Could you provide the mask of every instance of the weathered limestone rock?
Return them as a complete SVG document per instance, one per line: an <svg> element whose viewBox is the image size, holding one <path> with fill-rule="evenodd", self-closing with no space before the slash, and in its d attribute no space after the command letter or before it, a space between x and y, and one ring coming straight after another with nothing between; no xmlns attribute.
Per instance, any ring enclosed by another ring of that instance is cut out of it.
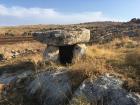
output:
<svg viewBox="0 0 140 105"><path fill-rule="evenodd" d="M37 73L29 71L24 72L20 73L12 74L4 74L0 76L0 82L3 83L0 88L2 90L0 94L0 105L8 105L11 103L14 105L66 105L70 100L74 91L75 91L84 80L86 78L88 78L80 71L76 71L68 70L68 68L49 68L45 71L39 72ZM78 76L79 78L76 77ZM5 84L4 86L2 85ZM5 88L4 90L2 89Z"/></svg>
<svg viewBox="0 0 140 105"><path fill-rule="evenodd" d="M66 103L68 103L71 98L73 93L78 87L81 83L86 77L81 71L69 71L65 70L63 71L58 71L54 73L41 73L38 75L37 76L34 81L31 82L28 88L29 96L33 98L31 99L34 100L36 104L33 105L66 105ZM79 78L76 77L78 76Z"/></svg>
<svg viewBox="0 0 140 105"><path fill-rule="evenodd" d="M76 45L75 45L73 53L73 61L77 61L81 59L79 58L82 58L86 52L86 45L84 44L78 44Z"/></svg>
<svg viewBox="0 0 140 105"><path fill-rule="evenodd" d="M24 72L8 73L4 73L4 74L0 76L0 84L1 82L0 89L0 105L8 105L12 103L12 104L17 105L30 105L30 104L26 104L26 102L28 103L28 98L27 100L25 96L27 95L25 89L26 89L26 85L29 83L30 83L30 76L32 73L32 71L24 71Z"/></svg>
<svg viewBox="0 0 140 105"><path fill-rule="evenodd" d="M121 87L123 82L120 80L116 78L112 77L104 76L99 77L96 81L89 80L85 80L81 86L80 86L79 90L76 91L75 94L76 97L86 97L87 101L88 102L92 105L140 105L140 97L133 93L130 93L126 91L126 90ZM73 103L74 103L74 99L70 102Z"/></svg>
<svg viewBox="0 0 140 105"><path fill-rule="evenodd" d="M54 46L47 46L44 52L43 57L45 60L46 61L48 61L57 62L59 58L59 48Z"/></svg>
<svg viewBox="0 0 140 105"><path fill-rule="evenodd" d="M69 70L66 68L49 68L45 71L39 72L28 71L22 72L17 72L13 74L9 73L1 75L0 78L0 83L1 81L0 88L1 89L0 96L0 105L8 105L11 103L14 105L70 105L66 104L70 102L70 104L71 105L80 105L78 104L72 104L76 102L75 101L75 100L80 102L80 100L76 100L76 97L84 97L85 99L86 104L84 105L140 105L140 96L133 93L129 93L124 89L122 87L123 82L120 80L116 78L108 76L103 76L99 77L95 82L91 79L85 79L88 77L81 71L77 71Z"/></svg>
<svg viewBox="0 0 140 105"><path fill-rule="evenodd" d="M45 43L49 45L58 46L73 45L75 44L88 42L90 39L90 30L86 29L78 29L76 30L54 30L43 32L38 32L32 33L35 39L39 40L40 42Z"/></svg>

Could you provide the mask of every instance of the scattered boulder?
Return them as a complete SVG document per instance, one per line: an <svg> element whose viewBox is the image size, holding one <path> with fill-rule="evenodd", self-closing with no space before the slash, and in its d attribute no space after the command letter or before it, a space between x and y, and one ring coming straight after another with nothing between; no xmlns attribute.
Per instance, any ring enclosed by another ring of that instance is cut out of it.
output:
<svg viewBox="0 0 140 105"><path fill-rule="evenodd" d="M11 103L14 105L68 105L68 104L72 105L76 105L77 104L73 104L78 97L82 97L83 98L80 98L85 100L86 105L140 105L140 96L135 94L136 93L131 93L122 88L123 83L124 82L119 79L108 75L98 77L94 82L93 79L87 79L87 76L80 70L70 70L67 68L60 67L56 68L50 67L45 70L36 72L32 71L26 71L11 73L3 73L0 77L0 104L5 105L10 105L7 103Z"/></svg>
<svg viewBox="0 0 140 105"><path fill-rule="evenodd" d="M29 95L36 104L32 104L35 105L66 105L71 99L73 93L78 87L86 77L81 71L71 71L63 70L65 71L61 71L53 73L42 73L38 75L37 75L36 79L31 82L28 88ZM79 78L76 77L78 76Z"/></svg>
<svg viewBox="0 0 140 105"><path fill-rule="evenodd" d="M24 71L24 72L8 73L2 74L0 77L0 103L2 105L9 105L11 103L14 105L29 105L25 103L28 103L28 101L25 97L25 99L22 98L24 98L26 93L25 89L27 84L31 81L28 80L30 80L30 76L32 73L32 71Z"/></svg>
<svg viewBox="0 0 140 105"><path fill-rule="evenodd" d="M130 20L130 23L135 23L139 24L140 23L140 19L138 18L134 18Z"/></svg>
<svg viewBox="0 0 140 105"><path fill-rule="evenodd" d="M0 80L1 83L3 83L1 86L0 84L2 92L1 93L1 98L0 100L2 100L6 99L6 101L0 102L0 104L6 105L10 105L9 104L5 104L8 100L9 103L13 103L15 105L56 105L66 105L70 100L74 91L75 91L84 80L84 79L88 77L85 75L80 71L72 71L66 68L48 68L47 70L40 72L26 71L26 72L11 74L5 74L1 75ZM76 77L78 76L79 78ZM2 89L5 88L4 90ZM4 87L3 85L4 83Z"/></svg>
<svg viewBox="0 0 140 105"><path fill-rule="evenodd" d="M89 80L85 80L79 89L80 90L77 90L75 94L77 98L78 97L86 97L86 98L91 105L140 105L140 96L139 98L136 94L127 92L126 90L122 88L122 83L124 83L120 80L116 78L108 76L103 76L99 77L96 81Z"/></svg>

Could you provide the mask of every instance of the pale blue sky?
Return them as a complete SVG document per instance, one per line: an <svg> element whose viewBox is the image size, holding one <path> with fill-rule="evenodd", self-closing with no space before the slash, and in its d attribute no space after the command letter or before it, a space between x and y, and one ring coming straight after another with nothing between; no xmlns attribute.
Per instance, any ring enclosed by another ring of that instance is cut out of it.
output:
<svg viewBox="0 0 140 105"><path fill-rule="evenodd" d="M0 0L0 25L15 25L34 24L62 24L77 23L81 22L100 21L127 21L134 17L139 18L140 18L140 0Z"/></svg>

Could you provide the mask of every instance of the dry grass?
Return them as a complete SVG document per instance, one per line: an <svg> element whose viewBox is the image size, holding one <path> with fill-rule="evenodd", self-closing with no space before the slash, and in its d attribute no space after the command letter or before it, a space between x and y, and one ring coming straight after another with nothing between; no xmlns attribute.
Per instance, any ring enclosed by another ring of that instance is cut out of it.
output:
<svg viewBox="0 0 140 105"><path fill-rule="evenodd" d="M139 48L135 49L135 50L131 52L126 54L125 61L128 65L136 67L140 67L140 48Z"/></svg>
<svg viewBox="0 0 140 105"><path fill-rule="evenodd" d="M73 70L80 70L84 73L90 77L95 78L101 75L108 74L110 74L120 78L121 79L125 81L123 85L123 87L127 89L129 91L136 92L140 93L140 70L139 72L140 64L140 49L139 42L133 40L131 39L126 38L122 39L116 39L113 41L107 44L98 45L98 44L90 46L86 46L88 47L85 55L81 60L74 63L75 64L67 65ZM42 54L36 54L34 55L29 55L21 58L21 57L15 59L11 59L11 60L3 64L3 66L6 65L11 64L15 64L15 62L29 61L33 63L35 67L35 71L38 65L40 66L38 67L42 67L41 62L43 61L42 56ZM41 45L36 43L20 43L22 44L14 45L5 45L5 48L10 50L14 49L19 50L17 49L30 48L40 48L44 49L44 46ZM71 102L70 105L90 105L90 104L84 96L82 97L74 97ZM132 47L128 47L128 43L130 43L131 42ZM61 65L57 65L55 64L51 66L63 66ZM118 43L120 43L122 44L118 46ZM3 47L0 47L0 49L3 49ZM137 43L137 45L134 44ZM7 50L2 50L5 51ZM48 64L47 67L49 66ZM126 46L127 44L127 48ZM1 63L0 65L1 67Z"/></svg>
<svg viewBox="0 0 140 105"><path fill-rule="evenodd" d="M74 97L70 103L70 105L91 105L90 102L87 101L86 97L82 96L80 97Z"/></svg>
<svg viewBox="0 0 140 105"><path fill-rule="evenodd" d="M106 59L111 59L112 56L115 56L114 52L109 51L111 50L100 49L96 47L98 46L89 46L87 50L86 54L82 59L71 66L73 70L74 69L81 70L85 70L86 74L90 75L88 76L95 75L99 75L104 74L110 72L108 73L113 73L112 68L110 65L108 65L106 61L108 60Z"/></svg>
<svg viewBox="0 0 140 105"><path fill-rule="evenodd" d="M136 40L140 38L139 37L134 40L133 38L125 37L121 38L117 38L112 41L112 42L104 44L105 47L113 49L112 48L114 49L115 47L115 49L120 48L134 48L140 45L140 44L139 40Z"/></svg>
<svg viewBox="0 0 140 105"><path fill-rule="evenodd" d="M71 66L74 69L81 70L85 70L85 73L89 75L90 76L92 75L96 76L101 75L107 73L120 77L121 79L125 81L124 86L126 88L131 91L133 91L140 92L140 74L139 70L140 66L140 51L139 42L136 41L132 39L126 38L122 39L116 39L113 41L107 44L99 45L88 46L88 49L84 58ZM118 46L118 44L116 45L118 42L122 44ZM116 47L117 45L117 49Z"/></svg>
<svg viewBox="0 0 140 105"><path fill-rule="evenodd" d="M43 60L42 53L43 52L33 53L35 54L30 53L32 54L27 54L20 56L19 56L15 58L11 58L12 54L11 52L12 50L17 51L23 51L27 49L34 50L38 49L42 51L43 51L45 47L46 46L38 42L20 42L22 43L8 44L0 45L0 54L3 54L7 60L3 62L0 62L0 66L10 65L10 64L12 65L13 63L13 65L18 62L21 63L19 62L24 62L29 61L34 63L35 64L36 64L41 61Z"/></svg>

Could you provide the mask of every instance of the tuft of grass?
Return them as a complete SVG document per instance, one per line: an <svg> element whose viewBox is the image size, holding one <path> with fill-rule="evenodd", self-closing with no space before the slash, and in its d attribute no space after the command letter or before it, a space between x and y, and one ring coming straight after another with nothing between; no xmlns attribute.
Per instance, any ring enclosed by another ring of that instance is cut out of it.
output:
<svg viewBox="0 0 140 105"><path fill-rule="evenodd" d="M108 50L108 51L104 49L100 49L96 47L98 46L88 46L88 48L85 55L80 61L76 62L72 65L71 64L71 68L75 70L75 69L78 70L84 70L86 74L90 76L95 75L99 75L104 74L108 72L112 73L113 72L111 66L107 64L106 60L112 57L110 56L115 56L114 53Z"/></svg>
<svg viewBox="0 0 140 105"><path fill-rule="evenodd" d="M92 105L87 101L86 97L82 96L78 96L80 97L74 97L70 103L70 105Z"/></svg>
<svg viewBox="0 0 140 105"><path fill-rule="evenodd" d="M140 48L138 48L134 50L133 51L126 54L125 59L126 64L130 65L128 66L138 67L136 68L140 67Z"/></svg>
<svg viewBox="0 0 140 105"><path fill-rule="evenodd" d="M124 37L121 39L117 38L115 39L111 42L112 46L115 46L117 48L123 48L121 47L126 48L136 48L134 47L138 46L138 42L133 40L134 39L132 39L128 37Z"/></svg>

